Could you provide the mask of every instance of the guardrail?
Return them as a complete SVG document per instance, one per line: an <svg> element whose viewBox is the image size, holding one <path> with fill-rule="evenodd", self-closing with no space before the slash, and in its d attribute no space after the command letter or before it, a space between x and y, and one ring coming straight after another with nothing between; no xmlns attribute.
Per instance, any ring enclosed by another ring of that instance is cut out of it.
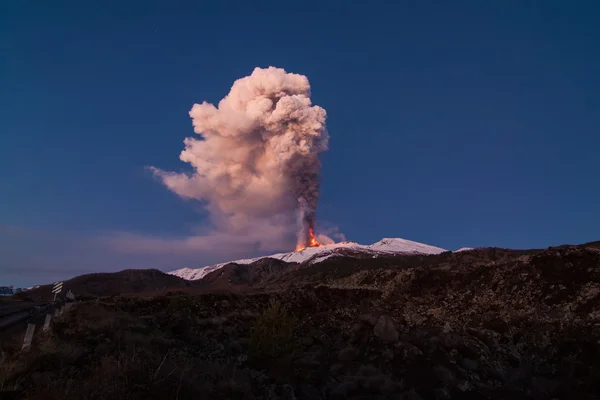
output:
<svg viewBox="0 0 600 400"><path fill-rule="evenodd" d="M53 302L38 304L32 306L21 310L11 312L0 316L0 332L27 321L27 328L23 343L22 350L27 350L30 346L37 326L43 319L44 323L42 328L44 332L50 329L51 321L63 314L65 310L71 307L74 303L70 302L61 301L59 302Z"/></svg>

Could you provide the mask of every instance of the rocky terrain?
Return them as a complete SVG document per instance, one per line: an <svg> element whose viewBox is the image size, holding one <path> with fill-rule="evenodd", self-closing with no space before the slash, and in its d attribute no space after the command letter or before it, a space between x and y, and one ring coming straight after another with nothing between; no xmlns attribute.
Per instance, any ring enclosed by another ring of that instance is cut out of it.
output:
<svg viewBox="0 0 600 400"><path fill-rule="evenodd" d="M229 264L199 280L198 293L177 291L154 297L114 296L80 302L58 321L52 333L40 337L28 354L19 354L11 343L2 343L0 389L29 399L169 399L207 398L238 399L596 399L600 390L600 247L597 243L527 251L484 249L434 255L391 256L372 259L331 259L314 266L264 260L247 265Z"/></svg>

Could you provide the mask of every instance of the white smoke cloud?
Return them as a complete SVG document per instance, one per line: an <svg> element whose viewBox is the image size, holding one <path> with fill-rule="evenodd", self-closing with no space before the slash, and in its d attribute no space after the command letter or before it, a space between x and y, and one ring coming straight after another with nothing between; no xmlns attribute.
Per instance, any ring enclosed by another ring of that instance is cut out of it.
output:
<svg viewBox="0 0 600 400"><path fill-rule="evenodd" d="M271 67L264 69L256 68L251 75L235 81L228 95L223 98L216 107L211 103L194 104L190 112L195 131L202 139L188 138L184 140L185 148L180 155L181 160L194 168L191 174L168 172L154 167L150 168L166 187L180 196L204 202L214 227L209 241L205 236L189 237L185 246L198 246L201 240L208 247L216 245L214 238L222 238L227 243L238 242L264 249L291 243L298 228L298 212L301 231L299 241L304 241L308 227L314 227L316 207L319 195L320 165L318 154L328 149L328 135L325 127L326 113L324 109L311 103L309 81L305 76L289 73L282 69ZM139 242L144 246L153 244Z"/></svg>
<svg viewBox="0 0 600 400"><path fill-rule="evenodd" d="M330 226L326 225L326 226L320 228L320 232L316 237L318 242L324 245L333 244L337 242L342 242L347 240L345 235L339 231L336 226Z"/></svg>

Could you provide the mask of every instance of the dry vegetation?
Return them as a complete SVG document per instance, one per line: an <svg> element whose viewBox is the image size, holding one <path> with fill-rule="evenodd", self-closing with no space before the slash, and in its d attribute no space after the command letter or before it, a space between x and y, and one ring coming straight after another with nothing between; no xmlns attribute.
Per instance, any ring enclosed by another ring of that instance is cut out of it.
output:
<svg viewBox="0 0 600 400"><path fill-rule="evenodd" d="M80 303L55 324L52 333L37 336L31 351L22 353L3 341L0 386L4 393L30 399L311 399L328 398L351 399L543 399L547 398L594 399L600 391L600 252L594 248L564 248L528 254L460 255L404 260L394 267L393 260L373 261L362 269L352 263L345 269L341 260L323 266L320 284L312 284L308 271L285 290L265 290L259 293L191 295L178 292L152 298L114 296Z"/></svg>

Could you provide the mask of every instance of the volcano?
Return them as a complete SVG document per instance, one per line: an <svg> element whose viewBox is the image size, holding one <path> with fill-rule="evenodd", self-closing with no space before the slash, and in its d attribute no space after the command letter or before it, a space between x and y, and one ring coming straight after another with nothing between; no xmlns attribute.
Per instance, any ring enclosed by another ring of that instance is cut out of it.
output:
<svg viewBox="0 0 600 400"><path fill-rule="evenodd" d="M332 257L337 257L341 256L361 258L370 257L375 258L379 256L398 254L438 254L449 251L441 248L400 238L385 238L370 245L362 245L355 242L343 242L325 245L318 243L315 238L315 244L310 243L308 247L298 247L296 251L285 253L280 253L262 257L238 260L233 260L229 262L198 268L181 268L167 273L188 280L198 280L210 273L221 268L229 263L242 264L250 264L260 260L269 258L280 260L291 263L306 264L316 264Z"/></svg>
<svg viewBox="0 0 600 400"><path fill-rule="evenodd" d="M307 244L306 245L302 244L298 244L295 250L296 252L301 251L307 248L308 247L319 247L322 245L318 241L314 233L314 232L313 228L309 228Z"/></svg>

